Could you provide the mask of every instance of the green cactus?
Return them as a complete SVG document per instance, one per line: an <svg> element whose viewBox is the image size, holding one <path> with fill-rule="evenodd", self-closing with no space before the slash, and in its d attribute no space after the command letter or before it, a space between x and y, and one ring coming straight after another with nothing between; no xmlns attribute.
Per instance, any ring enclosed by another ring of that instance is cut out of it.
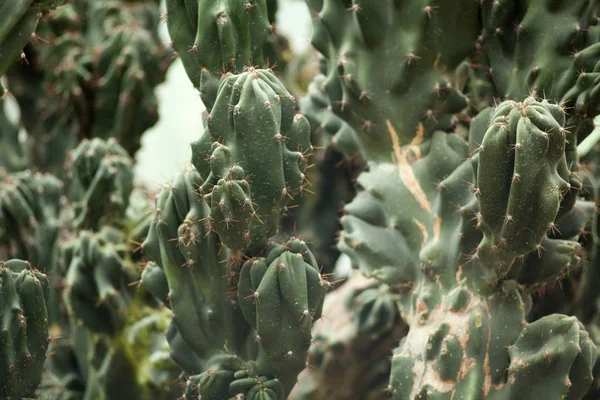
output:
<svg viewBox="0 0 600 400"><path fill-rule="evenodd" d="M274 245L266 258L256 258L245 263L240 272L238 291L239 297L244 299L240 304L243 315L252 327L260 346L260 350L256 362L256 368L259 375L275 373L286 388L292 388L299 371L303 369L311 338L311 329L314 321L320 319L325 291L329 284L321 276L315 259L304 241L292 239L283 245ZM281 330L281 326L289 328Z"/></svg>
<svg viewBox="0 0 600 400"><path fill-rule="evenodd" d="M306 113L306 116L313 128L318 129L322 129L327 136L330 136L328 145L349 156L353 156L359 153L358 144L355 131L344 121L332 111L332 106L330 100L326 94L325 87L326 76L322 75L317 75L308 87L308 95L301 100L300 105L301 110Z"/></svg>
<svg viewBox="0 0 600 400"><path fill-rule="evenodd" d="M65 250L63 257L68 267L65 283L64 299L74 324L72 330L75 346L75 360L80 365L88 363L87 371L75 368L64 359L54 360L51 370L56 380L65 380L72 385L80 379L85 381L84 398L176 399L178 391L173 387L174 378L177 374L177 369L168 355L168 345L164 336L169 320L167 313L156 310L148 302L143 292L138 292L134 284L139 277L139 272L129 266L125 257L128 247L120 230L105 226L97 235L85 230ZM63 348L60 357L67 357L69 351ZM72 376L78 377L74 382Z"/></svg>
<svg viewBox="0 0 600 400"><path fill-rule="evenodd" d="M319 55L292 59L289 43L277 30L277 0L167 0L165 16L173 51L160 41L157 0L0 0L0 75L10 91L0 90L0 305L0 398L132 399L383 399L595 399L600 395L599 238L599 138L600 5L590 0L410 0L305 0L314 20L312 42ZM192 164L159 191L153 212L132 172L141 134L158 121L155 87L163 81L173 53L181 58L185 71L204 103L205 126L192 145ZM296 65L314 58L319 70L310 86ZM9 95L15 97L20 118L16 123L5 107ZM294 95L308 89L307 97L297 102ZM49 335L54 338L45 363ZM343 272L348 263L358 271Z"/></svg>
<svg viewBox="0 0 600 400"><path fill-rule="evenodd" d="M142 283L161 301L173 311L173 321L183 339L192 350L202 358L208 358L215 352L223 351L227 348L234 352L242 352L248 329L240 312L238 302L232 297L233 283L229 276L235 272L234 266L227 263L228 250L221 248L220 238L205 225L211 209L196 192L202 184L201 176L195 171L188 170L178 176L172 186L164 188L157 198L156 211L146 240L143 244L144 251L154 262L147 265L142 274Z"/></svg>
<svg viewBox="0 0 600 400"><path fill-rule="evenodd" d="M33 37L39 20L42 14L47 12L66 3L68 0L3 0L0 4L0 15L2 15L2 21L0 24L0 54L2 55L0 63L0 77L5 73L12 63L22 57L23 49L26 45ZM0 90L2 97L6 94L4 90L0 84Z"/></svg>
<svg viewBox="0 0 600 400"><path fill-rule="evenodd" d="M8 74L9 88L24 111L23 123L29 134L28 151L32 164L43 170L60 174L68 151L84 138L115 138L131 156L140 148L140 135L158 121L157 100L153 90L165 79L166 71L171 62L170 55L158 35L159 11L156 2L123 2L116 0L103 0L97 1L75 0L41 20L38 32L45 41L39 41L26 49L27 58L31 65L16 65Z"/></svg>
<svg viewBox="0 0 600 400"><path fill-rule="evenodd" d="M19 138L20 130L9 117L6 111L6 103L5 99L0 99L0 168L3 168L10 172L19 171L25 169L25 156L23 146Z"/></svg>
<svg viewBox="0 0 600 400"><path fill-rule="evenodd" d="M40 398L53 398L65 400L79 400L83 399L86 387L84 377L82 376L77 364L77 360L72 347L66 343L57 343L60 341L55 338L55 342L50 345L48 351L49 355L47 359L46 368L41 385L39 390Z"/></svg>
<svg viewBox="0 0 600 400"><path fill-rule="evenodd" d="M390 161L392 143L387 132L388 122L396 129L401 145L409 144L423 125L423 135L429 135L436 129L447 129L453 124L455 117L467 104L467 99L457 90L454 73L460 63L474 51L476 39L482 27L478 19L479 5L471 0L449 2L413 1L400 3L390 0L375 2L364 0L345 1L335 0L306 0L313 15L313 45L326 59L321 70L327 74L322 84L328 95L334 112L342 117L354 130L361 154L367 160Z"/></svg>
<svg viewBox="0 0 600 400"><path fill-rule="evenodd" d="M173 322L175 329L170 340L173 356L190 375L187 392L188 396L223 398L242 392L251 397L264 388L272 398L283 398L280 393L291 388L299 371L303 368L305 356L310 344L312 322L319 318L326 284L320 274L314 258L303 242L293 239L282 245L273 244L267 248L267 258L252 258L239 268L240 259L227 248L223 248L218 236L210 227L211 208L199 191L204 182L197 171L186 170L176 178L172 186L165 187L157 197L156 212L143 248L154 262L148 263L142 275L142 284L173 311ZM281 321L293 327L282 336L278 326ZM185 353L192 351L196 360ZM270 383L276 376L279 383Z"/></svg>
<svg viewBox="0 0 600 400"><path fill-rule="evenodd" d="M276 233L280 217L289 200L303 191L306 179L305 172L308 155L313 150L309 141L310 131L307 120L296 112L295 99L269 70L250 69L238 75L231 75L222 81L217 99L207 121L207 126L200 139L192 144L192 162L205 180L201 189L212 209L211 225L226 246L234 250L241 250L258 244Z"/></svg>
<svg viewBox="0 0 600 400"><path fill-rule="evenodd" d="M245 67L256 66L262 67L263 61L263 48L267 41L270 30L269 9L274 7L265 0L234 1L230 0L168 0L167 4L167 24L173 43L173 47L181 59L188 75L194 86L199 89L202 100L210 112L216 99L221 75L228 72L241 72Z"/></svg>
<svg viewBox="0 0 600 400"><path fill-rule="evenodd" d="M135 275L123 268L123 260L118 253L124 251L118 247L122 240L120 231L106 227L96 235L84 230L67 251L66 257L68 268L66 280L65 302L74 318L92 332L102 333L112 335L121 330L125 321L128 305L132 301L134 290L127 285L135 280Z"/></svg>
<svg viewBox="0 0 600 400"><path fill-rule="evenodd" d="M34 174L30 171L26 171L10 174L0 168L0 260L6 260L12 258L19 258L27 260L35 266L47 271L51 271L60 225L60 212L63 183L55 177L49 174Z"/></svg>
<svg viewBox="0 0 600 400"><path fill-rule="evenodd" d="M560 107L528 98L522 103L508 102L497 108L491 116L490 128L485 134L478 150L477 184L477 195L479 199L479 211L478 220L485 237L478 249L478 255L484 263L495 264L499 262L509 268L516 260L541 247L543 239L548 231L553 229L562 200L570 189L581 185L569 184L571 173L567 164L565 152L566 142L564 114ZM561 214L570 211L562 207Z"/></svg>
<svg viewBox="0 0 600 400"><path fill-rule="evenodd" d="M303 241L291 238L283 245L267 244L267 239L277 232L279 220L289 199L303 191L308 153L311 149L308 122L297 112L294 99L270 71L248 68L245 72L222 79L204 134L192 146L193 162L198 171L187 170L178 176L172 186L164 188L158 196L155 216L143 248L153 261L147 265L142 276L142 283L172 310L174 326L171 343L173 355L190 376L186 396L223 398L241 393L252 398L282 398L284 391L292 389L297 375L304 366L307 351L310 345L312 321L319 318L327 282L322 278L316 261ZM282 321L291 328L282 336L276 325ZM245 251L250 259L239 269ZM247 349L251 337L255 343L252 350ZM257 154L267 155L266 163ZM262 250L266 257L256 257ZM185 356L191 350L195 357ZM238 300L230 297L237 292Z"/></svg>
<svg viewBox="0 0 600 400"><path fill-rule="evenodd" d="M129 198L133 190L133 167L128 153L112 138L106 141L96 138L90 141L84 139L71 153L69 162L71 166L70 176L71 180L70 197L71 201L75 202L75 225L81 228L96 229L99 224L109 224L123 219L129 204Z"/></svg>
<svg viewBox="0 0 600 400"><path fill-rule="evenodd" d="M516 398L520 383L531 372L522 366L543 369L543 352L548 353L547 359L557 359L557 383L548 398L561 398L564 394L580 399L592 383L591 370L596 357L596 348L576 319L555 315L533 322L528 328L525 317L531 306L530 293L543 285L550 285L580 265L581 246L575 241L587 218L569 222L578 225L569 229L575 236L562 237L558 227L572 212L585 213L585 204L571 202L570 196L561 196L559 191L567 189L571 173L565 161L564 115L560 107L528 99L521 103L509 101L498 105L490 122L490 112L483 112L480 120L473 121L469 138L477 153L470 162L468 144L455 135L437 132L418 148L396 147L397 164L372 164L370 171L358 178L363 190L345 209L350 214L342 219L344 227L340 246L364 272L401 289L400 312L411 329L394 353L390 385L393 399L426 397L443 398L470 393L478 396L503 399ZM536 331L546 339L533 345L531 364L523 364L519 351L526 351L530 331ZM534 168L541 163L526 164L535 157L548 163L537 175ZM530 381L526 384L532 393L548 386L541 380L539 387ZM556 348L550 334L556 335L569 346ZM512 225L513 218L527 218L528 222ZM408 155L416 153L416 160L407 162ZM521 208L510 208L513 199ZM549 206L541 207L540 195ZM523 181L514 178L515 173L523 175ZM507 362L510 375L503 374ZM474 182L470 191L465 182ZM527 177L529 173L535 174L534 181ZM397 203L398 198L406 199L403 204Z"/></svg>
<svg viewBox="0 0 600 400"><path fill-rule="evenodd" d="M37 388L40 383L43 366L49 342L48 329L48 319L46 309L49 282L46 275L32 268L30 264L25 261L15 259L0 263L0 333L0 397L19 399L27 397L34 397Z"/></svg>

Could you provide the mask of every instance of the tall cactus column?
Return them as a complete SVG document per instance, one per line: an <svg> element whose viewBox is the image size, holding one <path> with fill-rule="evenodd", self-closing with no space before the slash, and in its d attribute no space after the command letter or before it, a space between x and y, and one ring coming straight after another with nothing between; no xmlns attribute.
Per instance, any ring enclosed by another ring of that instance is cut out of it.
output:
<svg viewBox="0 0 600 400"><path fill-rule="evenodd" d="M297 113L294 99L270 71L249 68L243 73L224 77L201 138L192 145L194 170L185 171L157 197L156 213L143 249L155 261L146 265L141 282L172 310L174 315L171 339L173 355L190 377L186 397L224 399L240 394L250 398L284 399L295 383L298 373L304 368L311 339L311 326L320 316L325 291L329 284L321 277L316 261L304 241L293 238L281 244L269 241L277 232L280 217L291 198L302 193L308 156L312 148L309 141L309 127L306 119Z"/></svg>

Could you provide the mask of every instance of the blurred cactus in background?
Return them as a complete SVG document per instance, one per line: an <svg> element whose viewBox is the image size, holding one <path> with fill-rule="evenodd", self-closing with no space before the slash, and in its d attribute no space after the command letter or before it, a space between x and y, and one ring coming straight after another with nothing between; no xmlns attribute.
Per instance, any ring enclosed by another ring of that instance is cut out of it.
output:
<svg viewBox="0 0 600 400"><path fill-rule="evenodd" d="M169 400L386 399L600 399L600 241L599 236L600 158L600 4L587 0L459 0L305 0L312 19L312 50L298 55L278 28L281 6L276 0L165 0L163 15L159 0L0 1L0 386L0 398ZM205 119L181 172L154 193L133 174L142 135L159 120L156 90L177 57L204 107L195 111ZM173 43L163 43L158 32L163 22Z"/></svg>
<svg viewBox="0 0 600 400"><path fill-rule="evenodd" d="M158 121L158 106L154 88L164 80L166 71L171 62L171 56L158 35L159 6L157 1L77 0L68 3L41 20L37 30L38 39L25 48L23 55L25 62L15 66L8 72L9 90L21 107L22 121L31 139L26 143L28 164L45 171L60 174L67 153L83 138L116 138L131 156L140 148L140 135Z"/></svg>

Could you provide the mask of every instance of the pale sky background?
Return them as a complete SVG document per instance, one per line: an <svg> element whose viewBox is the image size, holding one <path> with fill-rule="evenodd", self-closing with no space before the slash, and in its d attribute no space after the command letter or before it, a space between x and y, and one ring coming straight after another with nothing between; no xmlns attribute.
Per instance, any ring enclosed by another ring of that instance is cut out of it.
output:
<svg viewBox="0 0 600 400"><path fill-rule="evenodd" d="M155 189L162 185L169 180L188 163L191 158L190 143L199 137L203 129L201 116L203 109L198 93L193 87L186 74L180 61L176 61L169 69L166 82L157 88L156 94L159 100L159 108L160 120L155 126L144 134L142 138L142 147L136 155L136 175L140 182L147 184L150 189ZM280 0L280 7L277 20L279 32L286 35L289 39L293 50L300 53L310 45L310 15L304 1L290 0ZM163 34L165 42L170 42L166 25L162 25Z"/></svg>

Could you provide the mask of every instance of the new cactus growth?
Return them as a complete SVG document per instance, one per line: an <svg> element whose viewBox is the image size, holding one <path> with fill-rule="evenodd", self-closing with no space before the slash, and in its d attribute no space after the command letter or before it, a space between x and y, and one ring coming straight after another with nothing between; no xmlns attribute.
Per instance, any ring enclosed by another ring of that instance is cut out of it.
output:
<svg viewBox="0 0 600 400"><path fill-rule="evenodd" d="M192 144L192 162L206 181L200 189L211 207L211 224L225 245L235 250L245 249L257 244L276 233L280 217L285 207L293 197L302 193L306 180L305 170L312 147L310 143L310 129L307 121L302 115L297 113L295 99L270 71L251 68L241 74L229 76L223 79L216 101L207 119L207 126L200 139Z"/></svg>

